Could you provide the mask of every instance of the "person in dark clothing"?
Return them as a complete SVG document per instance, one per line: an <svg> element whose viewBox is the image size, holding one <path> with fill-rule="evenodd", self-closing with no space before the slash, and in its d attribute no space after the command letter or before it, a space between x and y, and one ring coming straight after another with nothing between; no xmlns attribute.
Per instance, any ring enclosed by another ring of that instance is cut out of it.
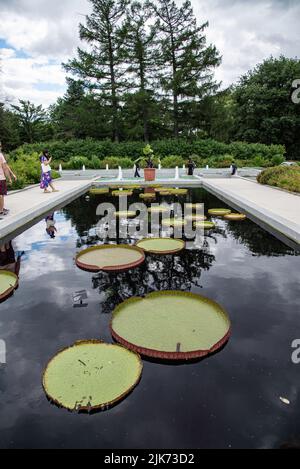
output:
<svg viewBox="0 0 300 469"><path fill-rule="evenodd" d="M141 177L140 174L140 164L137 162L135 165L135 172L134 176L135 178L139 178Z"/></svg>
<svg viewBox="0 0 300 469"><path fill-rule="evenodd" d="M188 169L188 174L189 176L193 176L194 175L194 171L196 166L193 160L190 158L187 165Z"/></svg>
<svg viewBox="0 0 300 469"><path fill-rule="evenodd" d="M234 176L237 174L238 167L237 166L235 162L233 162L231 166L231 175Z"/></svg>

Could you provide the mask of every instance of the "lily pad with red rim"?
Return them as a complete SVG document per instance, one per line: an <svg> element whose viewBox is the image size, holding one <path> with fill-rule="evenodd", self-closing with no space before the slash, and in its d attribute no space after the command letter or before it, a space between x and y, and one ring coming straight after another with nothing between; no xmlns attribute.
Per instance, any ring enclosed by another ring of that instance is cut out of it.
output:
<svg viewBox="0 0 300 469"><path fill-rule="evenodd" d="M83 270L91 272L97 272L101 271L110 272L123 272L139 266L145 261L145 254L143 250L135 246L123 245L102 245L100 246L94 246L80 252L76 257L76 265Z"/></svg>
<svg viewBox="0 0 300 469"><path fill-rule="evenodd" d="M190 293L178 291L164 291L152 293L144 298L132 298L119 305L114 311L111 326L112 335L117 341L129 349L150 357L172 360L186 360L198 358L208 355L218 350L228 341L231 331L231 324L228 316L221 306L215 302L205 297Z"/></svg>
<svg viewBox="0 0 300 469"><path fill-rule="evenodd" d="M0 270L0 301L2 301L9 297L17 287L18 285L18 276L15 274L9 271L4 270Z"/></svg>

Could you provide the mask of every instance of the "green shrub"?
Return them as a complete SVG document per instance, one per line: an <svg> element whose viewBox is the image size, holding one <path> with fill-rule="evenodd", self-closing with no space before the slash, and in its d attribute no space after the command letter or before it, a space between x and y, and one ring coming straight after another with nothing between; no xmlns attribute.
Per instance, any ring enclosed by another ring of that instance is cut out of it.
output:
<svg viewBox="0 0 300 469"><path fill-rule="evenodd" d="M185 160L180 156L176 155L171 155L162 159L162 166L165 168L170 168L181 167L185 164Z"/></svg>
<svg viewBox="0 0 300 469"><path fill-rule="evenodd" d="M262 184L269 185L281 188L295 192L300 192L300 167L294 166L279 166L265 169L257 178L258 182Z"/></svg>
<svg viewBox="0 0 300 469"><path fill-rule="evenodd" d="M11 168L14 172L18 178L16 182L13 182L12 186L9 186L9 189L15 190L24 188L26 186L36 184L40 182L41 174L41 168L38 153L34 153L27 155L23 153L19 153L18 159L13 160L8 157L8 162ZM60 177L59 173L52 171L52 175L53 179Z"/></svg>
<svg viewBox="0 0 300 469"><path fill-rule="evenodd" d="M223 157L230 154L235 159L246 161L251 160L260 155L262 159L270 161L273 157L278 156L284 157L285 153L285 146L277 145L249 144L242 142L235 142L227 144L210 139L198 139L191 141L183 138L181 139L167 139L151 142L151 147L155 156L162 159L171 155L177 155L182 157L185 161L193 155L195 155L202 160L206 160L212 157L214 158ZM143 150L146 145L142 142L128 142L114 143L108 140L98 141L91 139L81 140L71 139L67 141L62 140L58 141L53 141L36 144L26 144L11 153L13 158L18 157L19 153L24 153L31 154L34 152L41 153L44 148L48 148L56 161L69 162L72 157L82 156L92 160L94 157L102 161L112 155L118 158L129 158L134 161L143 156Z"/></svg>

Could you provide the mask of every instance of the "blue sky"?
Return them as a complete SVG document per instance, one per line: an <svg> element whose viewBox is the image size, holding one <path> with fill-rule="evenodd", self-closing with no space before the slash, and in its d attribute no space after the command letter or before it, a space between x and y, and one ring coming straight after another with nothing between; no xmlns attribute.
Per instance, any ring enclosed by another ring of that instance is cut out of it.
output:
<svg viewBox="0 0 300 469"><path fill-rule="evenodd" d="M88 0L9 0L0 0L0 55L2 68L1 85L1 94L10 102L15 102L19 99L27 99L47 107L65 92L65 73L60 65L74 55L80 42L78 36L78 25L90 11L91 7ZM296 57L300 50L300 37L298 33L300 16L300 0L191 0L200 23L209 20L208 41L216 44L223 57L223 63L216 73L216 78L226 86L237 81L240 76L271 55L276 56L283 54L290 57ZM175 0L180 5L181 0Z"/></svg>

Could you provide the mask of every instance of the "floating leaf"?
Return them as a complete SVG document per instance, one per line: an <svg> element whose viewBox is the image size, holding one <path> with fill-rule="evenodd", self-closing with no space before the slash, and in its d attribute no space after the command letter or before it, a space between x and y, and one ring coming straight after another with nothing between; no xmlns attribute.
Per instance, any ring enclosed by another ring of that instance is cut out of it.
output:
<svg viewBox="0 0 300 469"><path fill-rule="evenodd" d="M162 222L162 226L167 227L173 226L174 227L182 227L188 224L187 223L185 220L178 218L179 219L173 218L169 219L169 218L167 219L163 219Z"/></svg>
<svg viewBox="0 0 300 469"><path fill-rule="evenodd" d="M119 212L115 212L115 216L118 218L134 218L136 216L136 212L134 211L117 211Z"/></svg>
<svg viewBox="0 0 300 469"><path fill-rule="evenodd" d="M120 346L107 344L97 341L82 341L76 343L72 346L61 351L51 360L44 371L43 380L43 386L46 394L50 400L60 406L72 411L90 411L98 409L104 409L116 403L126 396L139 382L142 371L142 362L138 355Z"/></svg>
<svg viewBox="0 0 300 469"><path fill-rule="evenodd" d="M107 187L103 188L92 188L89 193L92 195L96 195L109 194L109 188L105 188Z"/></svg>
<svg viewBox="0 0 300 469"><path fill-rule="evenodd" d="M218 216L223 217L221 216L229 215L231 212L231 210L223 208L212 209L208 210L209 215Z"/></svg>
<svg viewBox="0 0 300 469"><path fill-rule="evenodd" d="M130 349L138 352L146 356L174 360L199 358L216 351L226 343L230 336L231 327L229 318L223 309L215 302L202 296L190 293L175 291L154 292L144 298L133 298L124 302L115 309L111 325L112 335L116 340Z"/></svg>
<svg viewBox="0 0 300 469"><path fill-rule="evenodd" d="M145 254L143 250L135 246L123 245L103 245L99 246L95 246L87 249L79 253L76 258L76 265L83 270L93 272L105 271L110 272L125 271L137 267L143 263L145 259Z"/></svg>
<svg viewBox="0 0 300 469"><path fill-rule="evenodd" d="M116 197L129 197L133 195L133 192L132 191L122 190L124 191L118 190L112 192L112 195Z"/></svg>
<svg viewBox="0 0 300 469"><path fill-rule="evenodd" d="M229 214L224 216L224 217L226 220L233 221L238 221L245 220L247 218L246 215L239 213L233 213Z"/></svg>
<svg viewBox="0 0 300 469"><path fill-rule="evenodd" d="M165 255L168 254L173 254L177 253L181 251L185 248L185 243L183 240L168 238L151 238L147 239L144 239L138 242L136 245L148 253Z"/></svg>
<svg viewBox="0 0 300 469"><path fill-rule="evenodd" d="M0 300L4 300L5 299L17 288L18 284L18 279L17 275L9 271L4 270L0 270Z"/></svg>
<svg viewBox="0 0 300 469"><path fill-rule="evenodd" d="M194 223L194 227L206 230L214 229L216 227L215 223L208 221L198 221Z"/></svg>

